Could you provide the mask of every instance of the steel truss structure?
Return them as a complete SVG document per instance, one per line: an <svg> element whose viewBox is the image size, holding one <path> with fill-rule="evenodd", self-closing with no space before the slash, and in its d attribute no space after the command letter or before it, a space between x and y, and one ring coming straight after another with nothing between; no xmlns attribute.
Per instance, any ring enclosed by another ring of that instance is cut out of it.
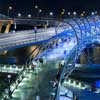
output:
<svg viewBox="0 0 100 100"><path fill-rule="evenodd" d="M12 40L15 41L16 39L16 43L15 44L10 40L11 36L12 35L8 36L8 37L6 41L7 47L1 40L0 42L2 45L0 46L0 50L6 50L10 49L14 47L22 47L22 45L25 46L36 44L38 43L40 46L40 44L44 45L45 49L44 52L39 55L36 59L42 58L46 58L47 61L55 61L59 59L62 60L62 58L65 62L61 75L59 81L55 97L55 100L60 100L60 91L62 87L62 82L63 84L64 79L68 78L68 77L75 68L75 65L76 61L83 50L87 45L95 43L100 43L100 16L96 16L98 15L94 16L90 16L85 18L75 18L64 20L65 21L61 23L55 28L55 32L53 27L53 33L54 34L47 34L48 37L47 38L45 34L38 34L37 32L38 39L39 40L35 41L35 35L30 33L34 32L32 31L27 33L29 34L25 34L25 40L26 39L25 41L23 40L18 41L18 36L14 39ZM52 30L49 30L49 32L52 31ZM20 38L23 39L24 39L24 38ZM9 43L8 41L9 39Z"/></svg>

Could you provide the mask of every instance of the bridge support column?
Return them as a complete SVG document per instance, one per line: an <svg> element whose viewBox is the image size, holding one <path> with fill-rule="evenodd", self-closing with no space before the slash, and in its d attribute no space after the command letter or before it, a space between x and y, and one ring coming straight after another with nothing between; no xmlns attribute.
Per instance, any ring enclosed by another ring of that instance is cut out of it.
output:
<svg viewBox="0 0 100 100"><path fill-rule="evenodd" d="M36 96L36 100L40 100L40 96Z"/></svg>
<svg viewBox="0 0 100 100"><path fill-rule="evenodd" d="M37 56L40 50L38 49L40 48L37 48L32 55L33 58Z"/></svg>
<svg viewBox="0 0 100 100"><path fill-rule="evenodd" d="M6 27L5 32L6 33L8 33L10 31L11 23L9 22Z"/></svg>
<svg viewBox="0 0 100 100"><path fill-rule="evenodd" d="M1 34L3 24L2 23L1 21L0 23L0 32Z"/></svg>
<svg viewBox="0 0 100 100"><path fill-rule="evenodd" d="M94 59L94 63L99 63L100 57L100 47L97 47L93 48L93 59L94 57L93 61Z"/></svg>
<svg viewBox="0 0 100 100"><path fill-rule="evenodd" d="M47 25L45 23L44 27L46 31L47 28Z"/></svg>
<svg viewBox="0 0 100 100"><path fill-rule="evenodd" d="M84 55L80 55L80 64L86 64L87 62L87 57Z"/></svg>
<svg viewBox="0 0 100 100"><path fill-rule="evenodd" d="M10 30L11 26L13 23L13 21L8 21L8 23L5 30L5 33L8 33Z"/></svg>

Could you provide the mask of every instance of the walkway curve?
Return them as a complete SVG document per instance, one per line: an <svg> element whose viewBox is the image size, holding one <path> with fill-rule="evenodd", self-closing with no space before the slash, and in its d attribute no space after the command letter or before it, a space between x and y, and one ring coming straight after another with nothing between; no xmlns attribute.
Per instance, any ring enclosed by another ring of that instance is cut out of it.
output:
<svg viewBox="0 0 100 100"><path fill-rule="evenodd" d="M60 77L60 81L59 82L57 91L56 100L60 100L59 97L60 95L59 94L61 86L62 83L65 77L67 78L75 68L75 64L76 60L79 56L84 48L89 44L98 43L99 45L100 41L100 16L93 16L89 17L80 19L70 20L66 20L59 25L56 30L58 31L56 32L61 34L56 34L55 39L57 38L58 40L61 39L65 39L68 41L64 42L63 40L59 43L57 44L59 45L52 48L49 48L39 55L37 58L42 58L40 57L46 58L47 62L49 61L53 62L54 61L60 60L58 59L61 58L65 60L65 65L63 69L62 73ZM67 52L65 56L64 54L64 50L65 51ZM80 24L78 26L77 23L79 23L80 20ZM70 61L71 58L71 63ZM62 29L62 33L61 31Z"/></svg>
<svg viewBox="0 0 100 100"><path fill-rule="evenodd" d="M61 39L61 42L57 44L59 45L52 48L47 49L47 50L40 54L38 58L40 57L44 57L49 61L55 61L62 57L66 62L66 63L63 69L60 79L57 92L56 100L59 100L59 93L61 85L62 82L65 77L69 76L70 73L75 69L74 65L75 65L76 60L82 51L87 45L95 42L100 43L100 16L91 16L86 18L80 19L68 19L63 22L59 25L58 25L57 29L53 28L50 28L45 31L41 32L37 32L37 34L36 34L32 31L28 31L22 34L19 33L19 34L16 33L8 35L2 35L0 39L0 51L3 50L11 50L9 49L19 48L25 46L36 44L43 44L44 42L44 45L50 41L57 39L57 40ZM35 40L35 35L37 35L36 39ZM63 53L66 51L66 54ZM70 61L69 59L71 59L71 63ZM71 64L71 66L68 65ZM76 24L79 23L78 25ZM38 41L35 41L36 40Z"/></svg>

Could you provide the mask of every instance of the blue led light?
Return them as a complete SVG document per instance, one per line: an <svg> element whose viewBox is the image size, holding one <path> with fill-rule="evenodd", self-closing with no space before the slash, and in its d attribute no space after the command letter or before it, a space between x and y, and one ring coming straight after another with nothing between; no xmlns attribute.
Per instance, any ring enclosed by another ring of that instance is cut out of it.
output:
<svg viewBox="0 0 100 100"><path fill-rule="evenodd" d="M95 83L96 88L100 88L100 80L97 80Z"/></svg>

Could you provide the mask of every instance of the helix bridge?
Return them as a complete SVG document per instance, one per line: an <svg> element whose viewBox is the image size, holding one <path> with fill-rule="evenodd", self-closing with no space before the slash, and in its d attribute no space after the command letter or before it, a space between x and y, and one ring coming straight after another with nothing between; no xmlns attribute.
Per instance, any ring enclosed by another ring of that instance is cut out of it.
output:
<svg viewBox="0 0 100 100"><path fill-rule="evenodd" d="M56 69L57 65L57 62L63 62L60 76L58 80L57 79L57 84L55 88L51 88L53 89L49 91L51 92L52 91L53 95L51 99L50 98L51 94L49 92L47 95L46 100L67 100L66 93L62 95L62 91L68 90L68 88L64 86L65 83L68 78L69 80L69 76L77 67L77 63L76 63L83 50L88 46L94 44L100 44L100 16L98 15L94 16L90 16L83 18L74 18L66 19L62 22L59 22L55 27L49 28L46 30L39 30L36 34L33 30L27 31L17 32L13 34L14 33L9 33L5 35L1 35L0 38L0 49L1 51L15 49L15 48L19 48L27 46L35 45L39 45L43 46L42 50L34 59L32 58L29 59L27 63L31 65L33 65L35 61L36 65L37 69L38 68L38 64L37 64L42 58L42 65L40 66L46 66L51 67ZM47 85L42 83L43 86L44 84L44 87L49 88L48 84ZM47 83L49 83L52 80L48 78ZM68 100L72 100L74 99L69 98ZM51 75L52 75L52 73L48 73ZM45 96L45 92L43 92L44 94ZM61 98L63 97L64 99Z"/></svg>

